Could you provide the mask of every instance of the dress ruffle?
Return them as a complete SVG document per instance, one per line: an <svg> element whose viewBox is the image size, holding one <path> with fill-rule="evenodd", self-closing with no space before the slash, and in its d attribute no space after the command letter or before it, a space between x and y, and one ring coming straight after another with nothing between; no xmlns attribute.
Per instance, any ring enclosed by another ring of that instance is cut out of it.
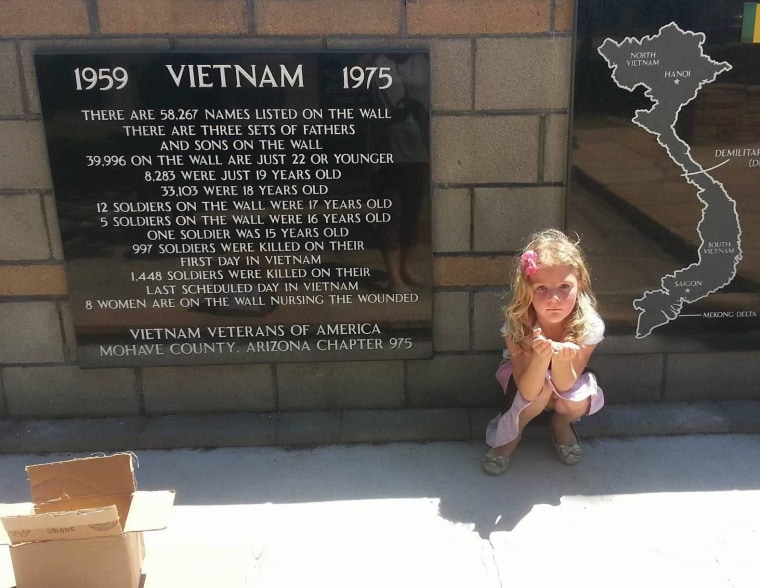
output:
<svg viewBox="0 0 760 588"><path fill-rule="evenodd" d="M491 447L498 447L504 445L517 438L519 433L519 417L521 412L533 402L527 401L518 390L510 407L506 412L493 418L489 423L486 430L486 443ZM599 387L596 376L590 372L584 372L577 380L574 386L565 392L559 393L555 389L553 393L558 397L568 401L579 402L591 397L590 407L587 414L593 414L599 411L604 405L604 397L602 389ZM511 361L503 361L496 372L496 377L505 393L512 373ZM551 385L551 377L548 372L546 378Z"/></svg>

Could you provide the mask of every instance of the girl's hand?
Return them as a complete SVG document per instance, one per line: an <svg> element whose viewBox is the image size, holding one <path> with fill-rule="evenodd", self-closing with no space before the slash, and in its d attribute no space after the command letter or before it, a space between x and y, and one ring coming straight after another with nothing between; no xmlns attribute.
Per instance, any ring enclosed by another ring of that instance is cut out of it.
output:
<svg viewBox="0 0 760 588"><path fill-rule="evenodd" d="M554 343L553 347L555 358L561 361L572 361L580 352L580 346L571 342L563 342L561 343Z"/></svg>
<svg viewBox="0 0 760 588"><path fill-rule="evenodd" d="M551 358L554 352L554 342L544 336L540 327L533 330L532 348L534 353L539 357L546 359Z"/></svg>

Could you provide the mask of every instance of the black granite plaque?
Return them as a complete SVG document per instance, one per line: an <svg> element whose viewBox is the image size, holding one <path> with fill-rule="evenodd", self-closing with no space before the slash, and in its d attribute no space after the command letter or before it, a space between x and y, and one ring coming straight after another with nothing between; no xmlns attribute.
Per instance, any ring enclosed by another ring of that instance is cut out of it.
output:
<svg viewBox="0 0 760 588"><path fill-rule="evenodd" d="M569 210L570 228L581 234L595 272L595 289L610 334L627 337L630 351L695 351L757 348L760 337L760 240L755 217L760 168L760 44L748 32L754 29L754 9L742 1L708 2L700 0L637 0L625 2L610 0L580 0L578 10Z"/></svg>
<svg viewBox="0 0 760 588"><path fill-rule="evenodd" d="M80 363L84 367L413 358L430 357L432 312L429 137L429 55L426 51L378 52L36 54L35 58Z"/></svg>

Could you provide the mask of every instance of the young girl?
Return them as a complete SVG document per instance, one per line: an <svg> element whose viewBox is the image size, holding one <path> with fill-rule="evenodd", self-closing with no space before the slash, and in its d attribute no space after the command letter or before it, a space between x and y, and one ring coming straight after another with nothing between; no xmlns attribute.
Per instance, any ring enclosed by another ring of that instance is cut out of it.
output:
<svg viewBox="0 0 760 588"><path fill-rule="evenodd" d="M584 415L598 411L603 405L603 394L593 374L584 370L596 346L604 336L604 324L596 309L596 302L590 287L590 275L584 258L579 246L558 230L550 229L533 235L514 268L512 285L513 297L505 313L506 321L502 329L506 344L504 360L495 374L507 394L511 376L516 386L516 393L509 409L489 422L486 433L486 443L491 447L482 459L482 467L489 474L498 475L504 472L527 424L544 410L553 410L551 421L552 436L557 456L562 463L572 466L581 460L581 450L578 437L572 423Z"/></svg>

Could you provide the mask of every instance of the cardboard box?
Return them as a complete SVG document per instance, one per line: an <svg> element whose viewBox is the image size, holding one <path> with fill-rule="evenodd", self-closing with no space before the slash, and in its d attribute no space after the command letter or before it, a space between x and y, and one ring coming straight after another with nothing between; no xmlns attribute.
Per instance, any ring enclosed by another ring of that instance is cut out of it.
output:
<svg viewBox="0 0 760 588"><path fill-rule="evenodd" d="M174 498L174 491L137 492L131 455L125 453L104 457L94 457L25 467L30 483L32 503L0 505L0 544L9 544L17 588L137 588L140 584L142 563L144 556L143 532L165 528Z"/></svg>

